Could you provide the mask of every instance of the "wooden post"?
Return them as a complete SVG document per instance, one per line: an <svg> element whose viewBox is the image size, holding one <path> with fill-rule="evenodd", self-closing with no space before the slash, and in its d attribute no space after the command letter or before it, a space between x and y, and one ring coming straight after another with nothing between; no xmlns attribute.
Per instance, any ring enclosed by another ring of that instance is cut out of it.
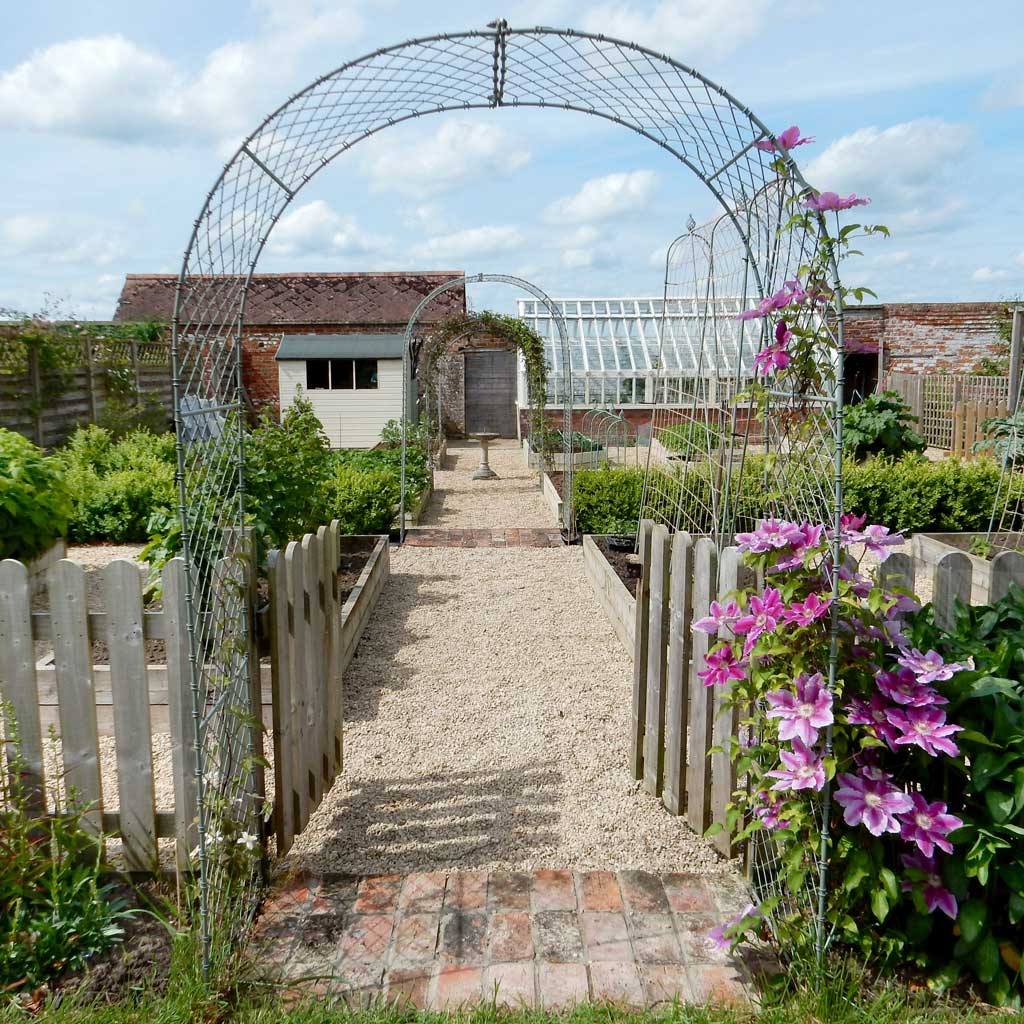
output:
<svg viewBox="0 0 1024 1024"><path fill-rule="evenodd" d="M1009 414L1013 415L1017 411L1020 392L1022 361L1022 345L1024 345L1024 306L1015 306L1012 310L1008 386L1008 400L1007 405Z"/></svg>
<svg viewBox="0 0 1024 1024"><path fill-rule="evenodd" d="M1009 591L1012 584L1024 588L1024 554L1017 551L1003 551L996 555L992 561L990 577L990 603L994 603L1004 597Z"/></svg>
<svg viewBox="0 0 1024 1024"><path fill-rule="evenodd" d="M309 818L312 797L305 756L305 746L307 742L307 720L308 666L306 637L308 626L303 549L300 542L291 541L284 552L290 598L288 615L291 691L291 740L290 749L294 786L297 799L294 814L295 832L301 832Z"/></svg>
<svg viewBox="0 0 1024 1024"><path fill-rule="evenodd" d="M680 815L684 811L686 780L686 748L689 712L689 666L691 651L693 572L693 548L691 536L685 532L678 532L673 536L670 578L669 644L666 689L665 739L665 765L662 798L664 806L673 814Z"/></svg>
<svg viewBox="0 0 1024 1024"><path fill-rule="evenodd" d="M123 839L125 860L130 871L149 872L156 869L158 861L149 695L143 640L143 611L140 573L136 563L118 558L103 569L104 607L106 614L116 752L120 821L119 830Z"/></svg>
<svg viewBox="0 0 1024 1024"><path fill-rule="evenodd" d="M712 743L713 709L711 695L697 674L705 668L705 658L710 645L708 635L700 632L692 634L692 654L689 678L689 738L687 750L687 819L697 834L703 834L710 824L710 800L711 778L709 752ZM711 600L716 593L718 551L711 538L699 538L694 547L693 622L709 614Z"/></svg>
<svg viewBox="0 0 1024 1024"><path fill-rule="evenodd" d="M131 338L129 342L131 363L133 373L134 391L132 404L137 405L141 404L141 398L142 386L138 345L137 339Z"/></svg>
<svg viewBox="0 0 1024 1024"><path fill-rule="evenodd" d="M268 564L271 629L271 666L274 764L275 780L275 826L278 856L284 855L290 849L296 833L297 802L293 764L295 741L291 675L289 617L289 589L286 564L282 552L276 550L269 553Z"/></svg>
<svg viewBox="0 0 1024 1024"><path fill-rule="evenodd" d="M0 698L10 705L17 728L23 791L30 812L42 814L46 811L45 785L41 728L39 716L39 699L34 667L33 642L31 628L31 597L27 567L18 561L4 559L0 564ZM8 746L8 759L15 752ZM7 737L11 735L8 722Z"/></svg>
<svg viewBox="0 0 1024 1024"><path fill-rule="evenodd" d="M341 603L339 599L340 522L333 519L330 525L329 573L331 604L330 634L332 705L332 724L331 739L334 756L333 772L335 776L342 771L344 758L344 681L341 666Z"/></svg>
<svg viewBox="0 0 1024 1024"><path fill-rule="evenodd" d="M914 560L910 553L897 552L890 554L888 558L879 565L879 582L887 588L901 587L913 593L915 589L915 575Z"/></svg>
<svg viewBox="0 0 1024 1024"><path fill-rule="evenodd" d="M306 713L306 744L305 753L310 785L311 812L318 806L323 794L322 735L323 713L322 701L323 687L323 635L320 597L322 564L319 541L315 534L305 534L301 542L305 576L306 634L307 665L308 679Z"/></svg>
<svg viewBox="0 0 1024 1024"><path fill-rule="evenodd" d="M319 737L323 791L326 795L333 780L333 706L331 650L331 596L332 574L330 570L330 531L326 525L321 525L317 531L318 551L318 604L317 627L319 634L317 641L320 662Z"/></svg>
<svg viewBox="0 0 1024 1024"><path fill-rule="evenodd" d="M262 674L260 663L256 610L258 601L257 554L255 534L250 527L242 530L241 545L243 581L247 612L249 697L252 720L250 727L250 742L253 758L247 790L251 820L262 825L263 821L263 807L266 795L266 784L264 767Z"/></svg>
<svg viewBox="0 0 1024 1024"><path fill-rule="evenodd" d="M28 345L28 356L29 383L33 408L33 430L35 444L40 447L44 447L42 397L41 379L38 350L34 345Z"/></svg>
<svg viewBox="0 0 1024 1024"><path fill-rule="evenodd" d="M713 717L712 735L713 745L720 749L710 755L711 781L711 821L722 825L723 829L713 837L712 843L725 857L733 853L730 836L726 828L726 806L732 799L736 784L736 776L730 747L738 725L738 708L726 706L726 702L732 684L728 687L716 686L713 691ZM720 553L719 564L718 600L724 603L728 595L738 589L739 561L739 550L734 547L727 547ZM729 635L723 634L720 639L727 639Z"/></svg>
<svg viewBox="0 0 1024 1024"><path fill-rule="evenodd" d="M197 761L195 743L195 726L192 707L184 560L178 556L167 562L162 571L164 619L166 628L169 728L171 739L172 765L175 811L176 862L179 872L187 872L191 866L191 853L198 841Z"/></svg>
<svg viewBox="0 0 1024 1024"><path fill-rule="evenodd" d="M941 629L947 630L952 628L955 614L955 604L957 599L966 604L970 604L971 598L972 565L967 554L960 552L948 552L939 559L935 566L933 581L933 602L935 624Z"/></svg>
<svg viewBox="0 0 1024 1024"><path fill-rule="evenodd" d="M102 798L95 696L92 668L91 636L89 632L87 594L84 571L78 564L63 558L49 570L48 583L56 677L58 690L64 776L68 792L73 791L77 803L84 809L83 820L99 835L102 825Z"/></svg>
<svg viewBox="0 0 1024 1024"><path fill-rule="evenodd" d="M649 609L648 593L650 570L650 545L654 523L650 520L641 520L638 538L641 574L636 591L634 645L634 679L630 747L630 760L634 779L641 780L644 776L644 735L646 719L647 672Z"/></svg>
<svg viewBox="0 0 1024 1024"><path fill-rule="evenodd" d="M92 341L90 337L86 336L83 343L85 360L86 380L90 414L90 423L95 424L98 419L98 408L95 384L95 376Z"/></svg>
<svg viewBox="0 0 1024 1024"><path fill-rule="evenodd" d="M669 614L670 535L666 526L659 524L653 527L651 538L649 605L646 717L644 744L644 789L653 795L661 795L664 779L664 743L666 692L666 672Z"/></svg>

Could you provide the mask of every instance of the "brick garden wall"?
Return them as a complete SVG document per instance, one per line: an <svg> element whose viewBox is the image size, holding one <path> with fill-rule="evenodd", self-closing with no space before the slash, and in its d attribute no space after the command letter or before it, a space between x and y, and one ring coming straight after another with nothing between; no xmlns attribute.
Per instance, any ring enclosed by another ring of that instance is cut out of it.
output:
<svg viewBox="0 0 1024 1024"><path fill-rule="evenodd" d="M442 415L447 436L455 438L465 436L465 352L481 349L493 349L512 350L517 347L507 339L484 332L466 337L451 348L440 360L438 366L438 384L441 397Z"/></svg>

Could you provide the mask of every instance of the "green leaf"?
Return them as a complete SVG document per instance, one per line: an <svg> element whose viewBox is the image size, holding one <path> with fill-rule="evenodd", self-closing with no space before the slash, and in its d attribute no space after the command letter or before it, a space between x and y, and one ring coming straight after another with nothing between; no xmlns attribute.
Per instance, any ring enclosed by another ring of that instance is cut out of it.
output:
<svg viewBox="0 0 1024 1024"><path fill-rule="evenodd" d="M722 832L724 828L723 824L720 822L714 822L704 831L704 838L710 838Z"/></svg>
<svg viewBox="0 0 1024 1024"><path fill-rule="evenodd" d="M879 873L879 877L882 884L891 903L895 903L899 901L900 888L896 876L892 870L888 868L883 868Z"/></svg>
<svg viewBox="0 0 1024 1024"><path fill-rule="evenodd" d="M1008 905L1008 913L1009 919L1012 924L1018 924L1024 917L1024 897L1015 893L1011 893Z"/></svg>
<svg viewBox="0 0 1024 1024"><path fill-rule="evenodd" d="M979 944L972 954L971 963L979 979L986 984L991 983L1001 969L1001 960L997 940L989 933Z"/></svg>
<svg viewBox="0 0 1024 1024"><path fill-rule="evenodd" d="M871 897L871 905L872 911L879 923L883 923L888 915L890 910L890 906L888 897L884 889L880 888L873 891Z"/></svg>
<svg viewBox="0 0 1024 1024"><path fill-rule="evenodd" d="M985 749L973 761L971 772L971 779L976 789L983 792L991 782L1003 773L1005 768L1016 759L1016 755L1012 753L999 753Z"/></svg>
<svg viewBox="0 0 1024 1024"><path fill-rule="evenodd" d="M914 945L919 945L925 941L931 932L933 924L933 915L929 914L913 913L907 917L906 928L908 938Z"/></svg>
<svg viewBox="0 0 1024 1024"><path fill-rule="evenodd" d="M985 802L990 815L996 823L1001 824L1008 822L1014 813L1016 801L1015 793L1001 788L990 788L985 791Z"/></svg>
<svg viewBox="0 0 1024 1024"><path fill-rule="evenodd" d="M988 910L986 905L982 900L974 899L964 904L960 909L957 919L964 942L971 946L978 940L982 934L988 918Z"/></svg>
<svg viewBox="0 0 1024 1024"><path fill-rule="evenodd" d="M849 892L858 888L866 878L870 877L872 873L872 863L869 855L862 848L853 853L848 862L844 876L843 885L844 889Z"/></svg>

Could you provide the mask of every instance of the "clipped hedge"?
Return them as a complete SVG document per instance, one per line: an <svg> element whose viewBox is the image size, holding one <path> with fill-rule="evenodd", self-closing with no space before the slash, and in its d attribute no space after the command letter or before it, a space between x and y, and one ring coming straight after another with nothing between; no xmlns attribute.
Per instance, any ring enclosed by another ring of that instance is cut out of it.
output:
<svg viewBox="0 0 1024 1024"><path fill-rule="evenodd" d="M326 500L327 520L338 518L342 534L379 534L389 532L395 520L394 509L400 498L400 479L390 468L364 468L339 462L328 484Z"/></svg>
<svg viewBox="0 0 1024 1024"><path fill-rule="evenodd" d="M33 559L65 534L71 509L70 496L58 463L46 457L38 447L18 433L0 427L0 558Z"/></svg>
<svg viewBox="0 0 1024 1024"><path fill-rule="evenodd" d="M846 510L865 515L869 522L880 523L903 532L978 532L988 528L999 483L1000 466L988 459L930 461L914 454L899 459L876 457L859 464L847 462L844 471L844 503ZM578 471L574 476L577 523L583 533L633 532L640 513L644 471L638 469L604 468ZM751 458L733 503L740 521L746 525L766 515L770 496L765 487L760 458ZM710 479L702 467L689 467L685 476L686 505L682 520L710 525ZM672 505L677 499L679 482L662 470L659 490ZM1014 479L1008 499L1013 505L1024 500L1024 486Z"/></svg>

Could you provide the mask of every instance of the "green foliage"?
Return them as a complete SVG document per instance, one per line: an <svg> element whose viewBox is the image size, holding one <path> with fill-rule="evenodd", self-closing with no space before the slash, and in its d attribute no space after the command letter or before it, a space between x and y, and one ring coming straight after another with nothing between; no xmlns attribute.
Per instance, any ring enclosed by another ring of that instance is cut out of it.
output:
<svg viewBox="0 0 1024 1024"><path fill-rule="evenodd" d="M326 509L327 488L332 476L332 456L327 438L309 400L300 394L286 412L280 423L265 413L245 443L245 482L247 513L251 515L262 543L268 548L280 548L329 520Z"/></svg>
<svg viewBox="0 0 1024 1024"><path fill-rule="evenodd" d="M428 425L424 422L408 423L406 429L407 448L418 448L426 455L430 448L430 434ZM380 438L382 446L389 449L401 449L402 439L402 421L397 419L390 419L381 430Z"/></svg>
<svg viewBox="0 0 1024 1024"><path fill-rule="evenodd" d="M721 433L715 425L696 420L691 420L657 430L657 440L668 450L685 454L695 453L700 454L717 448L720 442Z"/></svg>
<svg viewBox="0 0 1024 1024"><path fill-rule="evenodd" d="M846 406L843 411L843 444L845 452L857 459L863 459L869 455L880 454L896 457L909 453L919 453L925 449L925 440L908 424L918 422L897 392L888 391L881 394L872 394L859 404Z"/></svg>
<svg viewBox="0 0 1024 1024"><path fill-rule="evenodd" d="M65 972L80 969L88 959L122 939L122 923L129 913L124 902L116 897L102 861L102 840L84 826L83 811L72 802L54 808L46 820L33 816L30 795L24 784L24 768L15 734L6 747L7 764L0 763L0 992L30 991ZM7 723L14 720L9 708L2 708Z"/></svg>
<svg viewBox="0 0 1024 1024"><path fill-rule="evenodd" d="M1005 418L995 417L986 419L981 427L988 436L983 440L976 442L972 447L973 452L991 452L1002 466L1005 461L1012 465L1019 465L1024 462L1024 411Z"/></svg>
<svg viewBox="0 0 1024 1024"><path fill-rule="evenodd" d="M347 534L377 534L389 532L395 518L395 507L400 499L400 479L392 470L385 467L367 468L344 462L339 462L329 483L327 493L327 519L339 519L341 532Z"/></svg>
<svg viewBox="0 0 1024 1024"><path fill-rule="evenodd" d="M564 430L545 426L541 430L541 444L539 449L534 439L533 444L534 451L540 451L550 453L565 453L567 446ZM572 453L578 453L600 451L603 447L600 442L590 438L578 431L573 431L570 436Z"/></svg>
<svg viewBox="0 0 1024 1024"><path fill-rule="evenodd" d="M342 449L331 454L337 466L344 466L368 472L382 472L391 477L400 485L401 469L401 448L377 448L368 450L358 449ZM410 505L426 488L429 480L429 471L426 454L420 446L407 448L406 459L407 500Z"/></svg>
<svg viewBox="0 0 1024 1024"><path fill-rule="evenodd" d="M109 431L113 437L119 438L135 431L141 430L156 434L166 432L171 428L170 417L157 395L145 393L132 400L114 397L108 398L97 418L98 425Z"/></svg>
<svg viewBox="0 0 1024 1024"><path fill-rule="evenodd" d="M582 533L602 534L613 533L631 534L636 532L642 496L644 476L642 470L608 466L607 464L598 469L577 471L574 475L574 507L578 529Z"/></svg>
<svg viewBox="0 0 1024 1024"><path fill-rule="evenodd" d="M0 427L0 558L32 559L65 534L71 509L70 496L59 464L43 455L42 451L19 434Z"/></svg>
<svg viewBox="0 0 1024 1024"><path fill-rule="evenodd" d="M175 479L175 440L172 434L155 434L142 430L133 431L117 441L105 428L94 425L78 429L54 457L63 467L67 483L72 495L73 506L68 535L77 542L106 540L116 543L146 541L149 535L147 525L155 511L172 509L178 503Z"/></svg>

